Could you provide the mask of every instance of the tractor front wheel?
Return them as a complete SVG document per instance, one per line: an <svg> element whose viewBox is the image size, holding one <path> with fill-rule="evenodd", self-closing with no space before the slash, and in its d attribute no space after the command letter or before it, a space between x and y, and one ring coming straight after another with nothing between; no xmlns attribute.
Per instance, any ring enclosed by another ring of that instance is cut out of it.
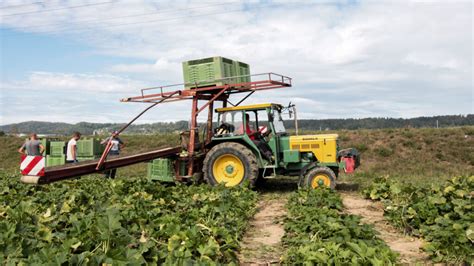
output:
<svg viewBox="0 0 474 266"><path fill-rule="evenodd" d="M214 146L206 155L203 166L204 179L211 185L225 184L225 186L230 187L241 185L248 181L250 186L254 186L258 176L258 168L256 156L252 152L252 151L242 144L231 142L226 142Z"/></svg>
<svg viewBox="0 0 474 266"><path fill-rule="evenodd" d="M318 167L311 169L306 173L305 178L305 183L304 181L305 186L311 188L315 189L321 187L326 187L328 188L335 189L336 184L335 179L336 181L336 176L335 174L330 168L326 167Z"/></svg>

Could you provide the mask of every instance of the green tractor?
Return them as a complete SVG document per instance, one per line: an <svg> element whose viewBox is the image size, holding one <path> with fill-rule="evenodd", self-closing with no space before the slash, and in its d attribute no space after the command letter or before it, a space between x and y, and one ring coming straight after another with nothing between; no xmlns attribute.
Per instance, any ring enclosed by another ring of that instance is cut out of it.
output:
<svg viewBox="0 0 474 266"><path fill-rule="evenodd" d="M224 184L229 187L241 185L247 183L254 185L258 178L267 178L279 175L299 176L299 186L312 188L327 187L334 189L339 172L345 169L351 171L359 166L359 153L354 149L339 150L338 134L301 135L291 136L286 130L281 116L284 111L292 112L292 106L287 107L277 104L268 103L254 105L219 108L215 110L218 115L217 126L210 141L206 146L207 153L202 164L202 170L204 178L210 185Z"/></svg>

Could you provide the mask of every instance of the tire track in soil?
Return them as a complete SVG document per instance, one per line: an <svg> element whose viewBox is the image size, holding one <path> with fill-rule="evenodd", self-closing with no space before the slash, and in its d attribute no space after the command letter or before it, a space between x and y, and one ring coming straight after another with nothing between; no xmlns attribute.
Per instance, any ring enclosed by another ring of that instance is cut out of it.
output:
<svg viewBox="0 0 474 266"><path fill-rule="evenodd" d="M287 212L285 205L287 201L286 197L282 198L269 198L268 195L262 195L262 198L258 204L258 208L256 213L250 222L247 230L241 242L241 250L239 256L240 265L270 265L279 264L280 258L282 254L283 250L281 243L281 239L284 234L283 220Z"/></svg>
<svg viewBox="0 0 474 266"><path fill-rule="evenodd" d="M427 254L420 249L423 244L422 240L418 238L405 235L401 233L387 221L385 219L383 215L383 207L381 202L374 202L362 198L355 193L343 192L339 192L343 200L346 212L355 215L362 216L362 222L374 225L375 230L379 233L379 237L393 250L399 253L400 255L399 259L402 264L413 264L417 262L424 264L430 264Z"/></svg>

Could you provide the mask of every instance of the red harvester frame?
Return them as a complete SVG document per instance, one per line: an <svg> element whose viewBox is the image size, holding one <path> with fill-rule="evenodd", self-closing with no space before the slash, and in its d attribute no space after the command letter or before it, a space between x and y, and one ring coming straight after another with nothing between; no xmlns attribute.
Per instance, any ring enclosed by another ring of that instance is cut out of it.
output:
<svg viewBox="0 0 474 266"><path fill-rule="evenodd" d="M231 77L214 81L219 82L231 81L241 77L251 77L254 81L239 83L234 83L216 86L199 87L199 83L189 84L178 84L141 89L141 95L127 98L121 99L122 102L133 102L152 103L156 104L170 102L185 100L192 100L190 138L188 149L189 158L188 171L187 177L193 176L194 166L194 155L196 146L195 139L195 132L197 128L197 117L204 109L208 108L207 129L205 145L210 142L212 135L212 124L214 105L214 101L222 101L222 106L226 107L228 103L236 107L256 91L288 87L292 87L292 78L274 73L264 73L259 74ZM229 95L248 92L249 93L236 104L232 104L229 100ZM206 100L206 103L200 107L198 105L198 100ZM189 89L182 89L186 85L194 85ZM159 93L149 93L157 91L158 89ZM178 175L176 179L182 179ZM201 83L206 83L210 81L204 81ZM173 89L178 87L181 89Z"/></svg>

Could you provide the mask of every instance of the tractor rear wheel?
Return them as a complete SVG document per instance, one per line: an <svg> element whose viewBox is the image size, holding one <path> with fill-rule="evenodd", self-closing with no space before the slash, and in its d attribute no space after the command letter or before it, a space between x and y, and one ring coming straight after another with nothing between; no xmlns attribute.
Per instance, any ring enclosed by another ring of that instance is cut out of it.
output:
<svg viewBox="0 0 474 266"><path fill-rule="evenodd" d="M335 174L330 168L326 167L317 167L312 169L311 169L306 173L304 183L306 187L315 189L321 187L325 187L333 189L335 189L336 184L335 179L336 181L336 176Z"/></svg>
<svg viewBox="0 0 474 266"><path fill-rule="evenodd" d="M204 179L211 185L225 184L225 186L230 187L241 185L248 181L249 185L253 187L257 179L259 171L256 157L250 149L241 144L233 142L226 142L214 146L207 154L204 161L203 166Z"/></svg>

